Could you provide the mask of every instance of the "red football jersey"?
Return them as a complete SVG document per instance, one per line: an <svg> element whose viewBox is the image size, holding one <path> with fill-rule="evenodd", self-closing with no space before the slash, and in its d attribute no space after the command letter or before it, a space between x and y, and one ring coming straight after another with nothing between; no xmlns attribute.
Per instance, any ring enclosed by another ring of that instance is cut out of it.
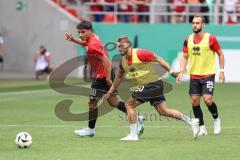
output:
<svg viewBox="0 0 240 160"><path fill-rule="evenodd" d="M102 56L104 56L108 58L108 54L105 49L103 44L98 36L94 34L92 34L88 41L86 45L86 54L88 58L94 78L98 79L106 77L106 71L107 71L105 67L104 63L102 59Z"/></svg>

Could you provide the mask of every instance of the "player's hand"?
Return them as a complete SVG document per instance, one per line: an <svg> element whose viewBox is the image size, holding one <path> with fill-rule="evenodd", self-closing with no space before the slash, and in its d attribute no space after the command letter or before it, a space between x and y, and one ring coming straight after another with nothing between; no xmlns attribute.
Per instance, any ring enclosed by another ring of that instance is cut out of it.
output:
<svg viewBox="0 0 240 160"><path fill-rule="evenodd" d="M181 71L176 78L176 82L177 84L181 84L183 76L183 73Z"/></svg>
<svg viewBox="0 0 240 160"><path fill-rule="evenodd" d="M224 84L225 82L225 77L224 72L220 72L219 76L219 80L221 84Z"/></svg>
<svg viewBox="0 0 240 160"><path fill-rule="evenodd" d="M65 39L69 41L72 41L73 39L73 37L71 33L65 33Z"/></svg>
<svg viewBox="0 0 240 160"><path fill-rule="evenodd" d="M174 78L177 78L180 72L173 72L172 75Z"/></svg>

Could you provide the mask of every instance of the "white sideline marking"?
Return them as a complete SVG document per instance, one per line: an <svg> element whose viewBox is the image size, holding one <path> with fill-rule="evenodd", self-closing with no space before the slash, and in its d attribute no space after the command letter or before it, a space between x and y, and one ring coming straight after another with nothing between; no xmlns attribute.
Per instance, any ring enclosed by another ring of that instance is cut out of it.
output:
<svg viewBox="0 0 240 160"><path fill-rule="evenodd" d="M50 91L50 89L41 89L37 90L25 91L18 91L8 92L0 93L0 96L6 96L15 95L30 94L44 92Z"/></svg>
<svg viewBox="0 0 240 160"><path fill-rule="evenodd" d="M41 128L75 128L80 126L76 126L70 125L72 126L66 125L14 125L7 124L3 125L0 125L0 128L20 127L24 127ZM184 126L179 127L175 126L145 126L145 128L189 128L187 127L182 127ZM127 128L130 126L112 126L108 125L110 126L97 126L97 128ZM240 129L240 126L227 126L225 127L221 127L224 129ZM214 128L212 127L207 127L210 128Z"/></svg>

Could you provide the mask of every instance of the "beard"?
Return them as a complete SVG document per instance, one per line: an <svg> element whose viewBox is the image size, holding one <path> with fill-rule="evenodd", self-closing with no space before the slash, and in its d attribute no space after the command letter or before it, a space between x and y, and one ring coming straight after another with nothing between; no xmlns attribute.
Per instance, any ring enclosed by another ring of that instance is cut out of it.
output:
<svg viewBox="0 0 240 160"><path fill-rule="evenodd" d="M201 27L200 29L194 30L193 28L193 32L197 34L198 33L202 31Z"/></svg>
<svg viewBox="0 0 240 160"><path fill-rule="evenodd" d="M127 56L128 55L127 52L120 52L121 56Z"/></svg>

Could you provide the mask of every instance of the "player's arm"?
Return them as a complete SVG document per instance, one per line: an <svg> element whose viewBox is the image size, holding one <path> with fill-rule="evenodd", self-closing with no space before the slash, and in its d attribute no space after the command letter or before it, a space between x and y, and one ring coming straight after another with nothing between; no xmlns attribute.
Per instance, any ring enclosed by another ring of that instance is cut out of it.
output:
<svg viewBox="0 0 240 160"><path fill-rule="evenodd" d="M150 51L146 50L138 50L138 57L140 61L145 62L156 62L158 63L166 70L171 74L172 74L172 76L176 78L178 74L178 73L173 71L173 70L167 62L162 58L158 56L154 53Z"/></svg>
<svg viewBox="0 0 240 160"><path fill-rule="evenodd" d="M217 53L217 54L219 58L219 62L220 70L219 79L222 84L225 82L224 67L224 55L216 37L212 35L210 35L210 42L209 40L210 45L209 43L211 50L212 50Z"/></svg>
<svg viewBox="0 0 240 160"><path fill-rule="evenodd" d="M188 61L188 57L189 57L188 53L186 53L184 52L181 57L180 62L180 72L177 78L176 77L176 82L179 84L181 84L181 81L184 74L186 70L186 68Z"/></svg>
<svg viewBox="0 0 240 160"><path fill-rule="evenodd" d="M81 45L86 45L86 41L84 41L79 38L72 37L74 36L70 33L65 33L65 38L66 40L74 42Z"/></svg>
<svg viewBox="0 0 240 160"><path fill-rule="evenodd" d="M219 58L219 62L220 70L219 79L222 84L225 82L224 67L225 62L224 57L224 55L221 48L218 52L215 53L217 53Z"/></svg>
<svg viewBox="0 0 240 160"><path fill-rule="evenodd" d="M121 64L120 65L119 71L113 82L112 86L109 90L110 95L111 94L117 89L121 82L124 77L125 73L125 72Z"/></svg>
<svg viewBox="0 0 240 160"><path fill-rule="evenodd" d="M163 58L156 55L154 57L154 61L156 61L158 63L171 74L173 74L171 75L175 78L177 78L178 74L178 73L173 71L173 70L168 63L168 62L163 59Z"/></svg>
<svg viewBox="0 0 240 160"><path fill-rule="evenodd" d="M34 58L34 63L36 63L39 56L39 54L40 53L36 52Z"/></svg>
<svg viewBox="0 0 240 160"><path fill-rule="evenodd" d="M119 86L121 82L124 77L125 73L124 69L123 69L121 64L120 63L120 68L118 73L113 82L111 87L107 93L103 96L103 99L104 101L109 98L118 87Z"/></svg>
<svg viewBox="0 0 240 160"><path fill-rule="evenodd" d="M187 66L189 56L188 53L183 53L180 60L180 73L183 74L184 74L186 70L186 66Z"/></svg>
<svg viewBox="0 0 240 160"><path fill-rule="evenodd" d="M183 45L183 49L181 50L183 50L182 55L180 59L180 72L177 78L176 77L176 82L179 84L181 84L181 81L184 74L186 70L186 68L188 61L189 56L188 51L188 46L187 48L188 44L188 38L186 38Z"/></svg>

